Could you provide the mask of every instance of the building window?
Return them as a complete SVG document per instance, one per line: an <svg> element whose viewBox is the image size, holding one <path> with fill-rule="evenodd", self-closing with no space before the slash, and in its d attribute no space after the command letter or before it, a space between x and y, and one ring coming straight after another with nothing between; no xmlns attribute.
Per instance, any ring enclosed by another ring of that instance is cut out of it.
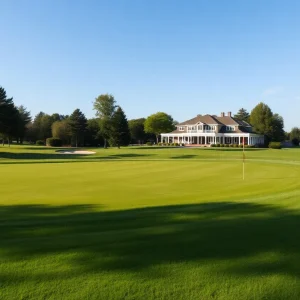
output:
<svg viewBox="0 0 300 300"><path fill-rule="evenodd" d="M182 126L180 126L179 129L179 131L184 131L184 127Z"/></svg>
<svg viewBox="0 0 300 300"><path fill-rule="evenodd" d="M235 131L235 127L233 126L226 126L226 131Z"/></svg>

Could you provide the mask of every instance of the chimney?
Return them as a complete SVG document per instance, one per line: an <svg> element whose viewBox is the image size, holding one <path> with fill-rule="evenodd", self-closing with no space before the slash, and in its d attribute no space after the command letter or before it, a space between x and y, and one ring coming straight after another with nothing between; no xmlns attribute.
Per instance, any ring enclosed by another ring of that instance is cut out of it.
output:
<svg viewBox="0 0 300 300"><path fill-rule="evenodd" d="M228 112L228 117L232 117L232 112Z"/></svg>
<svg viewBox="0 0 300 300"><path fill-rule="evenodd" d="M221 117L224 117L225 115L225 113L223 112L221 112Z"/></svg>

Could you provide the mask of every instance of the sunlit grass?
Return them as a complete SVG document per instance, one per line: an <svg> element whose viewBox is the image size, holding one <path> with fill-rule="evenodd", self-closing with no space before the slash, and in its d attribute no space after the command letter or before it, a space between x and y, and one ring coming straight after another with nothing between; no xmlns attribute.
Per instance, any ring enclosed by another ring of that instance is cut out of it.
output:
<svg viewBox="0 0 300 300"><path fill-rule="evenodd" d="M0 299L275 299L300 299L300 234L298 229L300 224L300 149L280 150L247 150L246 175L242 181L241 151L198 149L158 149L154 148L96 149L96 156L62 156L53 149L46 148L13 146L0 148L1 193L0 200Z"/></svg>

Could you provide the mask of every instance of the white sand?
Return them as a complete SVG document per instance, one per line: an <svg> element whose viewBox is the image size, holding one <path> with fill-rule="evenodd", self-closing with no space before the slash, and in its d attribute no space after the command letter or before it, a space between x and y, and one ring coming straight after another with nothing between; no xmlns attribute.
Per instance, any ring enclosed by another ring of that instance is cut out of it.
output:
<svg viewBox="0 0 300 300"><path fill-rule="evenodd" d="M72 150L70 151L57 151L61 154L74 154L89 155L94 154L97 152L90 151L76 150Z"/></svg>

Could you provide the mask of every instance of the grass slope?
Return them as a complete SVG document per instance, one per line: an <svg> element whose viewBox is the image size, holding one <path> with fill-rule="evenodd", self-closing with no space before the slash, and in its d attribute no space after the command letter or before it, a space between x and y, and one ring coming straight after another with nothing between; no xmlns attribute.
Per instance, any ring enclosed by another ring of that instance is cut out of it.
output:
<svg viewBox="0 0 300 300"><path fill-rule="evenodd" d="M241 151L198 149L124 149L98 150L95 156L66 156L56 153L53 149L33 147L0 148L1 193L0 202L0 299L251 299L300 299L300 201L300 150L247 150L246 181L241 180Z"/></svg>

